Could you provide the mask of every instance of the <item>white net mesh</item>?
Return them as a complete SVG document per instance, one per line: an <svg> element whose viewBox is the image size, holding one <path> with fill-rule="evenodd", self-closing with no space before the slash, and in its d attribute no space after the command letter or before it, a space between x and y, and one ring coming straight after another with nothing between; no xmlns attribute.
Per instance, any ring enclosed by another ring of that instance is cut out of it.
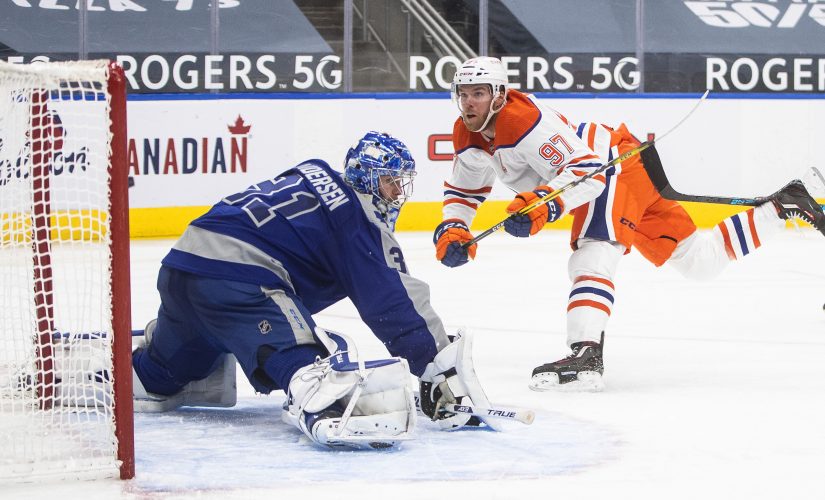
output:
<svg viewBox="0 0 825 500"><path fill-rule="evenodd" d="M112 336L111 263L109 222L110 194L109 154L111 145L106 60L75 63L56 63L22 67L0 63L0 480L34 480L45 476L78 477L117 477L118 471L112 393Z"/></svg>

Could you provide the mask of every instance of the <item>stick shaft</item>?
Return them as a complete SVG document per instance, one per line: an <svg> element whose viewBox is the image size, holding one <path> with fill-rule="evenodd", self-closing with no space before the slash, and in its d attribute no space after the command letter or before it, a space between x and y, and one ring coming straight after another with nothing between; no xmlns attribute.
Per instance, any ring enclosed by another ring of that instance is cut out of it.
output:
<svg viewBox="0 0 825 500"><path fill-rule="evenodd" d="M745 197L730 197L711 195L700 195L688 194L677 191L671 184L665 172L658 154L654 147L642 153L643 165L654 186L663 198L674 201L704 203L740 206L757 206L766 202L766 200L776 195L778 191L768 196L751 198ZM815 175L821 175L816 168L812 168Z"/></svg>
<svg viewBox="0 0 825 500"><path fill-rule="evenodd" d="M462 244L462 248L466 248L476 243L486 237L502 228L507 220L512 217L519 215L523 215L533 210L537 207L552 200L581 183L603 172L609 168L628 159L629 158L640 153L656 143L656 139L644 142L591 172L542 197L535 200L515 213L486 230L466 243ZM659 142L677 128L693 114L699 106L707 97L709 90L706 90L690 111L678 122L674 126L659 137Z"/></svg>
<svg viewBox="0 0 825 500"><path fill-rule="evenodd" d="M818 168L814 167L811 167L811 169L818 179L822 182L823 186L825 186L825 176L820 172Z"/></svg>
<svg viewBox="0 0 825 500"><path fill-rule="evenodd" d="M537 207L552 200L581 183L603 172L609 168L639 153L653 144L652 140L643 143L635 148L626 152L618 157L570 183L535 200L515 213L510 215L506 218L462 245L462 247L466 248L474 244L502 228L507 220L512 217L528 213Z"/></svg>
<svg viewBox="0 0 825 500"><path fill-rule="evenodd" d="M445 410L452 413L463 413L481 417L506 419L520 422L530 426L535 418L535 414L534 410L516 408L500 407L495 407L485 408L473 406L451 404L444 405Z"/></svg>

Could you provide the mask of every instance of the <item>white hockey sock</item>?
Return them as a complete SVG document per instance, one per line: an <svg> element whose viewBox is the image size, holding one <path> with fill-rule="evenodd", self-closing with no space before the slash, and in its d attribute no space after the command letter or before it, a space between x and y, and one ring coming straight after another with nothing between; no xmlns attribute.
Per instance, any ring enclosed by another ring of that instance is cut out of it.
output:
<svg viewBox="0 0 825 500"><path fill-rule="evenodd" d="M612 281L602 277L585 275L577 278L573 285L568 302L567 319L568 345L576 342L587 341L599 342L612 310L614 299L614 287Z"/></svg>
<svg viewBox="0 0 825 500"><path fill-rule="evenodd" d="M720 274L730 261L735 260L749 254L781 230L784 226L784 221L779 218L775 209L769 202L728 218L719 223L712 231L704 232L697 231L680 242L668 262L684 276L692 279L705 280L711 279Z"/></svg>
<svg viewBox="0 0 825 500"><path fill-rule="evenodd" d="M774 235L785 226L785 222L780 219L774 206L770 203L766 203L757 207L745 211L728 218L719 223L714 230L721 236L726 253L731 260L735 260L748 254L760 246L767 239Z"/></svg>
<svg viewBox="0 0 825 500"><path fill-rule="evenodd" d="M612 310L614 299L614 286L613 281L619 260L624 252L624 246L605 241L583 239L578 242L578 248L571 257L568 266L569 277L573 282L567 308L567 324L568 344L585 341L599 342Z"/></svg>

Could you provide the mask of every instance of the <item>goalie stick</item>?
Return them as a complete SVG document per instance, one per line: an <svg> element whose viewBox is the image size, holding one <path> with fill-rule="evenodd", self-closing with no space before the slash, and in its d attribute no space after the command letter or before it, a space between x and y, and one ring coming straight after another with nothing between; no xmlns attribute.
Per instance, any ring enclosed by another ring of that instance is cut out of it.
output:
<svg viewBox="0 0 825 500"><path fill-rule="evenodd" d="M493 233L504 227L506 221L513 217L526 214L532 211L539 206L548 202L558 197L565 192L585 181L603 172L609 168L628 159L637 154L641 153L663 139L677 128L692 115L709 94L709 90L706 90L699 100L685 116L670 129L660 136L659 139L653 139L644 142L591 172L537 199L493 226L481 233L477 236L461 245L462 248L467 248Z"/></svg>
<svg viewBox="0 0 825 500"><path fill-rule="evenodd" d="M446 404L443 409L451 413L463 413L482 417L506 419L520 422L528 425L532 424L535 418L535 413L533 410L525 409L502 407L481 408L481 407L453 404Z"/></svg>
<svg viewBox="0 0 825 500"><path fill-rule="evenodd" d="M483 417L513 420L529 425L535 420L535 412L530 409L526 409L509 407L505 407L494 405L489 408L485 407L451 404L445 404L441 410L442 412L457 413L463 413ZM421 407L420 394L417 390L413 392L415 406L418 411L422 411Z"/></svg>

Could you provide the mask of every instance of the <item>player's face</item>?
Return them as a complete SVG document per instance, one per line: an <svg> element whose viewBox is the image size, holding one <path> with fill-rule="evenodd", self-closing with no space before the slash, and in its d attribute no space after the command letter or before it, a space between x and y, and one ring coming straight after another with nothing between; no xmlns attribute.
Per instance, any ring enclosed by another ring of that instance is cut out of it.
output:
<svg viewBox="0 0 825 500"><path fill-rule="evenodd" d="M457 95L459 105L465 125L471 130L478 130L484 123L490 111L491 102L493 98L490 85L484 84L476 85L462 85L458 86Z"/></svg>
<svg viewBox="0 0 825 500"><path fill-rule="evenodd" d="M403 192L403 190L398 178L388 175L385 176L379 176L379 192L382 198L388 201L396 201Z"/></svg>

